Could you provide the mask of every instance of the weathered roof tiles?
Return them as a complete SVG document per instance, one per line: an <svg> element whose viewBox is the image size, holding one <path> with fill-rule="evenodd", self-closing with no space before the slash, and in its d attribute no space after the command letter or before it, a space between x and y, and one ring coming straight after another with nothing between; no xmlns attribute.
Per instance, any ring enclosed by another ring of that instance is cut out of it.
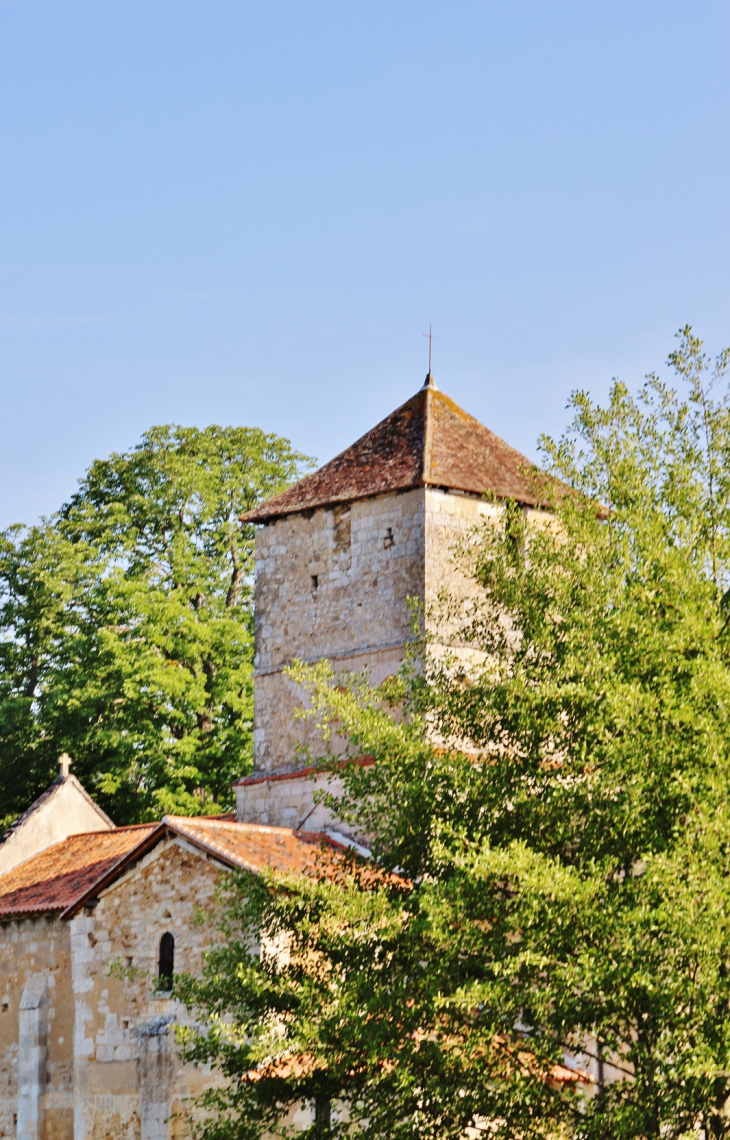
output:
<svg viewBox="0 0 730 1140"><path fill-rule="evenodd" d="M73 836L63 840L0 877L0 920L37 914L60 914L69 918L165 837L177 835L223 863L259 874L267 870L298 874L319 874L326 870L333 871L344 850L325 834L243 823L217 817L184 817L166 816L162 822Z"/></svg>
<svg viewBox="0 0 730 1140"><path fill-rule="evenodd" d="M422 389L342 453L292 487L244 515L243 522L267 522L288 514L352 501L388 492L424 486L442 487L481 495L488 494L533 506L539 504L538 484L542 474L533 463L460 408L455 402L434 386L430 376Z"/></svg>
<svg viewBox="0 0 730 1140"><path fill-rule="evenodd" d="M149 824L69 837L22 863L0 878L0 918L33 914L62 912L71 906L93 886L126 861L127 857L143 847L161 825Z"/></svg>
<svg viewBox="0 0 730 1140"><path fill-rule="evenodd" d="M225 821L206 817L182 817L166 816L163 821L177 833L231 865L257 874L267 870L289 873L315 873L321 866L323 843L332 851L336 847L324 833L299 831L281 827Z"/></svg>

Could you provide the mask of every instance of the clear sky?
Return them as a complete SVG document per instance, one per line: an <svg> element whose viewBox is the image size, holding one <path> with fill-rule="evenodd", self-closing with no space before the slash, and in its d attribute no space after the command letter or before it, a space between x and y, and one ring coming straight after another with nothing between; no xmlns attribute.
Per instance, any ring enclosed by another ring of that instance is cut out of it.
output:
<svg viewBox="0 0 730 1140"><path fill-rule="evenodd" d="M662 367L678 327L689 321L714 352L729 342L730 3L682 0L148 0L0 0L0 527L56 510L92 459L131 446L151 423L238 423L278 432L324 462L417 390L426 372L428 323L435 325L434 372L440 386L487 425L532 456L540 431L560 432L570 391L581 385L602 396L614 374L635 385L647 370Z"/></svg>

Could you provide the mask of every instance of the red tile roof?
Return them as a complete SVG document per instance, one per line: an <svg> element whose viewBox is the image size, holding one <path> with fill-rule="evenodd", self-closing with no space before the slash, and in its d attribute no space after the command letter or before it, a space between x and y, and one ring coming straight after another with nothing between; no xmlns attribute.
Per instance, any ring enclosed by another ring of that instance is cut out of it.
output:
<svg viewBox="0 0 730 1140"><path fill-rule="evenodd" d="M0 918L64 911L87 893L90 888L127 862L129 856L146 847L156 830L165 831L158 823L72 836L19 865L0 878Z"/></svg>
<svg viewBox="0 0 730 1140"><path fill-rule="evenodd" d="M517 1068L524 1076L533 1075L554 1089L571 1085L591 1085L596 1083L588 1073L579 1068L571 1068L564 1064L554 1063L545 1069L538 1066L534 1054L526 1050L516 1050L511 1048L506 1050L511 1058L516 1058L517 1064L510 1063L510 1068ZM316 1061L311 1053L294 1054L289 1052L246 1073L243 1079L250 1083L276 1079L284 1081L299 1080L310 1076L317 1070L326 1070L326 1064L322 1061ZM383 1070L390 1072L394 1069L393 1063L386 1060L381 1063ZM495 1046L499 1049L505 1047L504 1037L496 1037ZM418 1042L419 1036L418 1031L413 1035ZM427 1035L420 1034L420 1039Z"/></svg>
<svg viewBox="0 0 730 1140"><path fill-rule="evenodd" d="M164 821L171 830L232 865L257 873L269 869L282 872L313 873L322 867L324 843L334 855L336 846L323 833L295 831L291 829L244 823L229 822L205 817L182 817L166 816Z"/></svg>
<svg viewBox="0 0 730 1140"><path fill-rule="evenodd" d="M535 484L542 476L533 463L460 408L457 404L433 385L424 388L346 450L300 482L244 515L243 522L264 522L292 513L356 500L383 493L428 485L516 500L527 505L537 505L541 500Z"/></svg>
<svg viewBox="0 0 730 1140"><path fill-rule="evenodd" d="M229 818L167 816L162 822L69 837L0 877L0 919L47 913L60 913L67 918L77 912L137 859L170 834L179 835L228 865L259 873L267 869L283 872L315 874L332 869L343 849L324 834L250 824L240 824Z"/></svg>

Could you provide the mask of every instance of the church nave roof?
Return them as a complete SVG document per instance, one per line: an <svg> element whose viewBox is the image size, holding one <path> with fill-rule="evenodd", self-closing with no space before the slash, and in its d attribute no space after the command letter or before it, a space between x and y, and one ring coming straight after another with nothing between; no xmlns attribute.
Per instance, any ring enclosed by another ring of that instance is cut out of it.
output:
<svg viewBox="0 0 730 1140"><path fill-rule="evenodd" d="M161 822L71 836L52 846L0 877L0 920L53 913L70 918L163 839L177 835L228 866L259 873L267 870L298 874L318 874L344 850L325 834L236 822L218 817L182 817L166 816Z"/></svg>

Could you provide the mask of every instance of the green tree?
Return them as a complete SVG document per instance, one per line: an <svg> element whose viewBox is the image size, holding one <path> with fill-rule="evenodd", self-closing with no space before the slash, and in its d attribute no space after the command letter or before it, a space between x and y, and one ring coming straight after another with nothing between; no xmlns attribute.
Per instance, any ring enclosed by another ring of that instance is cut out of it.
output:
<svg viewBox="0 0 730 1140"><path fill-rule="evenodd" d="M54 516L31 528L12 527L0 536L0 756L2 760L2 814L9 823L53 777L57 755L66 750L74 759L74 771L118 824L176 811L190 814L227 808L231 803L230 782L250 766L252 750L253 609L252 604L253 528L239 522L240 515L296 478L306 461L287 441L255 429L211 427L204 430L167 425L150 429L134 449L93 463L72 499Z"/></svg>
<svg viewBox="0 0 730 1140"><path fill-rule="evenodd" d="M428 638L404 676L374 691L360 678L344 683L326 664L294 672L312 690L312 714L350 740L350 756L371 755L374 766L346 765L339 812L370 838L384 878L374 890L370 871L353 859L349 874L303 882L271 876L228 888L226 942L211 954L203 978L181 980L179 991L200 1019L201 1029L186 1036L189 1056L221 1066L230 1082L208 1098L216 1113L207 1137L256 1137L300 1097L348 1101L354 1122L319 1123L311 1134L381 1138L462 1137L468 1125L494 1137L572 1137L590 1140L728 1135L730 1124L730 408L721 387L730 354L711 362L688 328L670 358L684 394L651 375L636 397L616 382L603 409L580 391L573 396L574 421L562 441L542 441L552 480L541 487L554 512L535 521L513 503L465 543L460 555L484 587L480 608L464 610L459 641L475 651L469 666L429 651ZM592 1069L598 1081L562 1080L566 1053ZM262 945L286 947L279 955L252 950L260 931ZM435 747L433 731L461 747ZM404 701L409 717L390 715Z"/></svg>

